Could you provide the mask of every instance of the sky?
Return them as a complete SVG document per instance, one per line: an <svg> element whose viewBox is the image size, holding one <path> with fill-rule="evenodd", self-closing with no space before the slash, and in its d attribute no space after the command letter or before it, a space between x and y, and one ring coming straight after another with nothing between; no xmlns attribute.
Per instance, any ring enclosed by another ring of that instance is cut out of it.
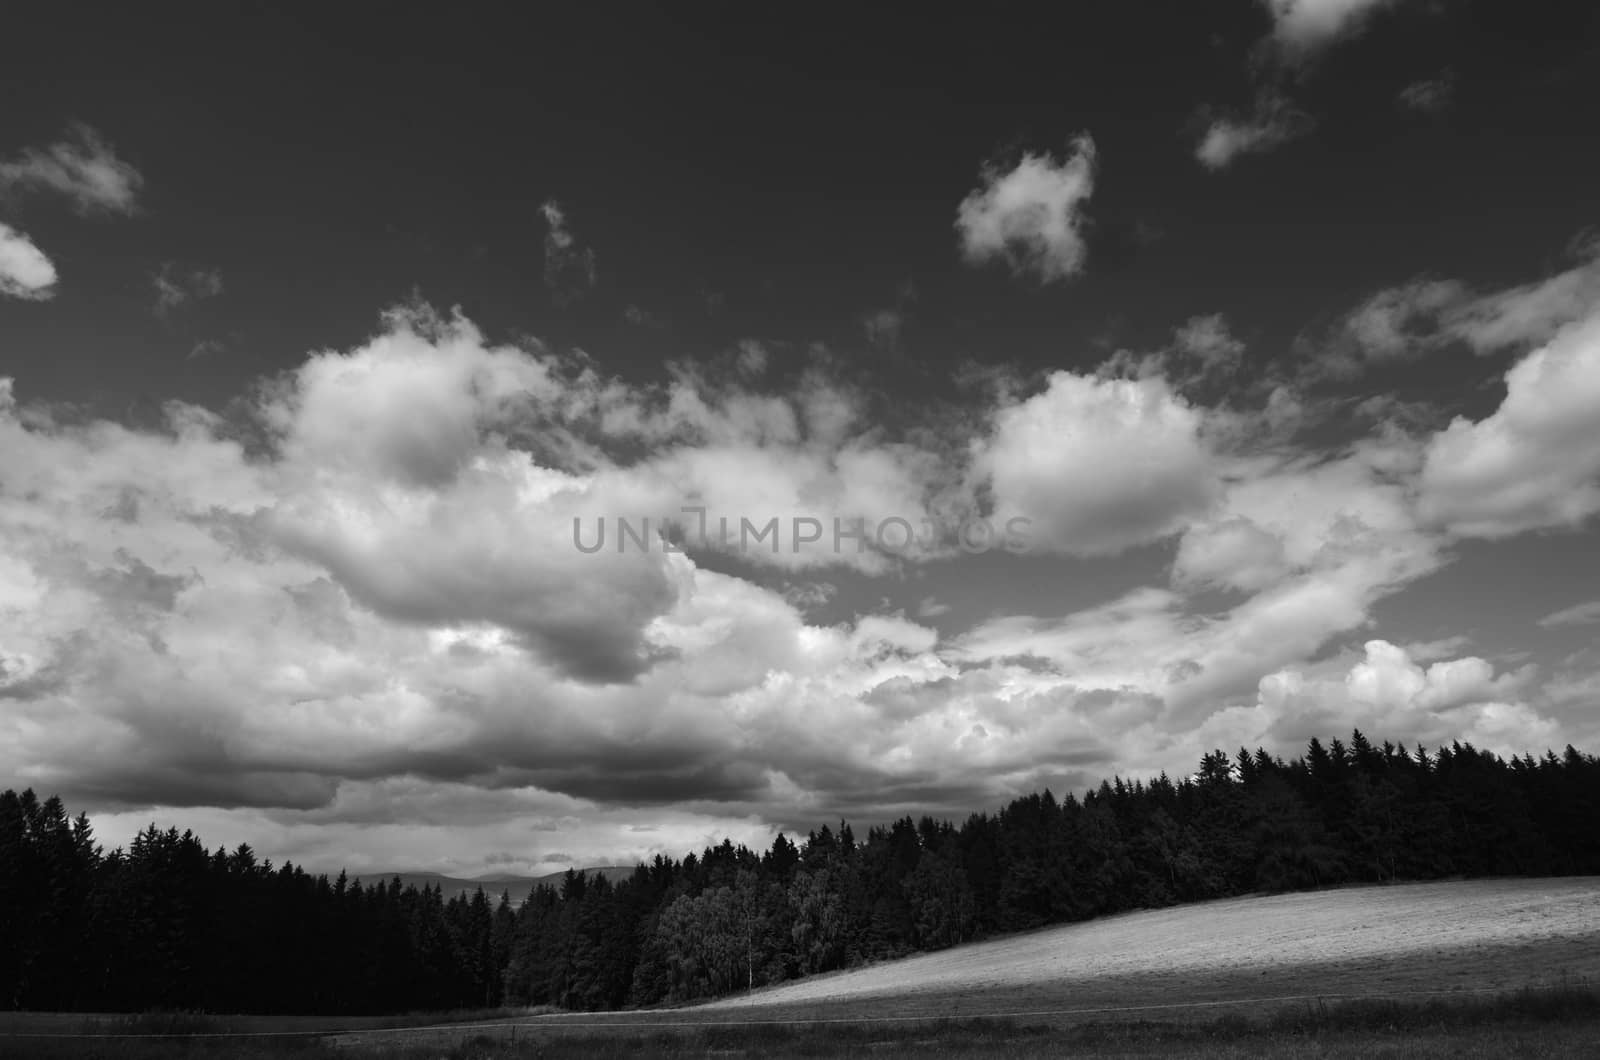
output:
<svg viewBox="0 0 1600 1060"><path fill-rule="evenodd" d="M991 14L638 5L583 12L483 6L424 17L377 5L176 8L160 23L123 6L21 13L0 87L0 785L61 794L112 848L152 821L319 869L532 873L690 852L725 837L758 846L847 817L859 827L909 814L960 818L1043 788L1080 792L1108 777L1186 776L1212 748L1298 754L1311 736L1472 745L1510 755L1600 743L1600 15L1591 5L1417 0L1238 0Z"/></svg>

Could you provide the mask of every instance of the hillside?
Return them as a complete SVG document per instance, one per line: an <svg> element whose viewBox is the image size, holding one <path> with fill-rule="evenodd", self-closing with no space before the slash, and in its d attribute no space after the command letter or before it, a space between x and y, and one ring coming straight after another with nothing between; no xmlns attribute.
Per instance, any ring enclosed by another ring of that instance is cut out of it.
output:
<svg viewBox="0 0 1600 1060"><path fill-rule="evenodd" d="M833 1011L935 1011L990 1012L1021 1009L1070 1009L1093 1005L1134 1006L1306 993L1367 993L1427 989L1514 989L1563 976L1600 977L1600 877L1568 877L1547 879L1457 881L1370 887L1229 899L1119 915L1022 934L781 985L701 1005L695 1011L775 1007Z"/></svg>

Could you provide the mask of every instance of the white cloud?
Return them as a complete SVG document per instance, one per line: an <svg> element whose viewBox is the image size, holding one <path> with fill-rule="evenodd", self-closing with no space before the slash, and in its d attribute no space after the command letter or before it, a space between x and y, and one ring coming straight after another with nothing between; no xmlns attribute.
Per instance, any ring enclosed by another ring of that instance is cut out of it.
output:
<svg viewBox="0 0 1600 1060"><path fill-rule="evenodd" d="M58 276L54 264L25 234L0 222L0 295L29 300L45 300L53 296Z"/></svg>
<svg viewBox="0 0 1600 1060"><path fill-rule="evenodd" d="M1507 394L1494 413L1476 422L1460 416L1428 442L1420 480L1422 513L1431 521L1464 536L1499 538L1534 529L1576 527L1600 510L1600 395L1600 311L1564 326L1549 342L1517 362L1505 375Z"/></svg>
<svg viewBox="0 0 1600 1060"><path fill-rule="evenodd" d="M1289 61L1301 61L1335 42L1358 33L1376 12L1398 0L1261 0L1273 19L1272 41Z"/></svg>
<svg viewBox="0 0 1600 1060"><path fill-rule="evenodd" d="M994 619L957 638L947 655L965 664L1032 663L1081 687L1131 689L1158 698L1163 708L1152 736L1168 747L1232 698L1254 688L1262 676L1312 657L1334 638L1369 625L1376 604L1447 562L1440 538L1418 529L1405 472L1416 464L1416 453L1395 454L1389 446L1366 444L1329 459L1291 451L1219 459L1223 487L1206 512L1188 522L1170 572L1174 589L1139 588L1107 604L1058 619L1007 616ZM1214 587L1245 596L1222 611L1191 613L1188 594Z"/></svg>
<svg viewBox="0 0 1600 1060"><path fill-rule="evenodd" d="M325 412L410 364L446 408L470 389L487 405L474 422L493 423L496 400L481 371L508 350L472 352L473 337L459 321L429 339L397 316L387 334L348 354L320 354L279 386L268 419L278 443L254 457L221 436L222 423L192 407L173 406L166 429L142 432L102 422L66 426L7 402L0 424L1 644L0 770L24 782L102 807L227 806L209 817L311 852L314 835L355 846L321 850L325 860L421 847L395 844L404 824L527 807L559 820L566 837L590 830L616 838L614 806L675 806L652 814L671 850L737 821L792 820L890 805L953 810L1028 787L1091 734L1086 723L1062 716L1045 726L1076 743L1042 742L1021 710L983 675L966 682L935 654L937 633L899 615L865 615L843 626L811 626L778 593L672 555L581 557L546 540L547 527L564 533L559 490L609 488L606 477L557 472L501 447L482 426L472 456L449 474L416 475L407 445L391 446L390 419L437 421L408 388L375 384L383 397L347 420L352 462L332 461ZM356 833L376 799L404 801L373 838ZM627 682L595 682L630 660L635 645L643 663ZM462 788L486 789L475 805L461 805ZM423 346L450 370L428 372ZM603 674L584 667L609 652Z"/></svg>
<svg viewBox="0 0 1600 1060"><path fill-rule="evenodd" d="M1230 373L1237 369L1245 345L1231 334L1225 317L1221 313L1193 316L1175 331L1177 350L1197 359L1204 370Z"/></svg>
<svg viewBox="0 0 1600 1060"><path fill-rule="evenodd" d="M1070 152L1059 162L1049 155L1025 154L1015 167L1005 172L990 166L983 171L983 186L971 192L958 207L956 225L965 259L974 265L1003 259L1017 275L1031 275L1044 283L1067 279L1083 269L1086 250L1083 234L1085 204L1095 188L1096 148L1087 134L1076 139Z"/></svg>
<svg viewBox="0 0 1600 1060"><path fill-rule="evenodd" d="M1464 286L1455 281L1424 279L1385 289L1371 296L1348 315L1344 322L1344 328L1370 360L1389 360L1410 356L1432 331L1418 331L1446 310L1460 305L1468 297Z"/></svg>
<svg viewBox="0 0 1600 1060"><path fill-rule="evenodd" d="M556 403L564 392L549 363L514 348L486 347L478 330L459 316L446 322L427 310L391 313L386 330L364 346L347 354L330 351L311 355L293 374L265 389L262 408L267 421L281 433L287 455L308 467L336 469L403 485L444 486L465 469L482 444L485 435L507 430L519 412Z"/></svg>
<svg viewBox="0 0 1600 1060"><path fill-rule="evenodd" d="M932 654L937 634L897 615L865 615L842 627L810 626L781 594L661 551L581 555L570 538L574 511L659 511L656 501L677 500L675 473L706 491L774 487L783 503L892 504L900 457L857 434L851 402L814 381L787 401L764 402L738 388L704 392L688 371L665 394L622 392L541 352L486 345L470 323L414 309L391 314L381 334L348 353L321 352L256 395L266 449L248 456L216 415L175 403L163 430L135 430L105 422L58 424L45 410L18 408L6 384L0 442L9 457L0 471L0 698L0 769L21 781L104 805L275 807L299 815L338 805L343 788L411 775L429 784L534 789L593 805L678 803L709 829L739 815L785 813L773 791L859 807L887 792L940 792L945 728L925 716L884 721L860 698L885 679L939 680L949 669ZM665 444L658 459L626 466L589 449L590 469L552 466L508 442L514 430L570 457L580 432L607 434L626 440L649 437ZM967 798L992 782L973 771L956 780ZM920 750L875 758L911 740ZM756 474L730 474L744 460Z"/></svg>
<svg viewBox="0 0 1600 1060"><path fill-rule="evenodd" d="M1425 668L1402 648L1382 640L1370 640L1364 645L1364 656L1341 675L1318 676L1299 669L1285 669L1262 678L1255 706L1220 715L1209 723L1220 740L1222 729L1231 729L1226 746L1272 743L1292 746L1312 737L1358 728L1373 736L1411 745L1437 746L1457 739L1504 756L1539 751L1562 743L1558 723L1542 715L1523 695L1530 690L1534 673L1528 669L1498 675L1490 662L1473 656L1437 662Z"/></svg>
<svg viewBox="0 0 1600 1060"><path fill-rule="evenodd" d="M1248 592L1258 591L1280 580L1290 568L1283 539L1259 526L1246 517L1236 516L1192 528L1182 536L1174 566L1174 576L1183 584L1199 586L1216 585Z"/></svg>
<svg viewBox="0 0 1600 1060"><path fill-rule="evenodd" d="M1335 639L1370 626L1378 602L1446 561L1440 537L1417 528L1413 489L1425 443L1392 435L1321 457L1235 430L1227 416L1180 397L1158 373L1130 381L1056 373L1037 394L1000 385L968 422L914 445L875 425L871 398L818 368L765 390L740 373L682 363L658 386L608 380L586 358L488 342L470 322L414 308L390 313L379 333L349 351L322 351L253 392L250 450L235 441L240 425L177 402L160 429L57 419L0 393L0 773L143 825L151 807L199 807L183 817L331 867L346 858L371 869L385 850L463 870L485 850L519 850L499 816L535 819L557 840L527 856L630 857L833 818L969 811L1048 784L1060 791L1117 771L1187 770L1201 751L1245 742L1292 750L1307 727L1325 736L1371 718L1374 737L1477 737L1530 746L1559 735L1518 674L1506 676L1453 643L1371 652L1331 676L1311 661ZM887 557L819 549L740 557L573 548L572 516L667 514L696 501L715 514L933 514L971 504L1030 515L1042 550L1091 556L1177 535L1169 588L1139 586L1062 617L999 615L947 640L920 620L971 612L961 583L906 578L907 612L881 605L828 625L803 609L846 610L866 573L895 570ZM1235 344L1218 318L1195 318L1173 340L1189 357L1233 359ZM821 566L847 566L836 584L795 584ZM643 817L661 830L644 839L626 829Z"/></svg>
<svg viewBox="0 0 1600 1060"><path fill-rule="evenodd" d="M1058 371L1050 376L1046 390L1020 402L1001 406L994 414L991 436L977 446L973 473L992 490L994 518L1001 525L1015 518L1030 519L1033 547L1080 556L1112 554L1174 534L1190 519L1204 512L1216 494L1217 482L1212 457L1202 439L1203 413L1173 392L1162 379L1108 380Z"/></svg>
<svg viewBox="0 0 1600 1060"><path fill-rule="evenodd" d="M1600 623L1600 599L1579 604L1549 614L1538 620L1538 625L1545 628L1563 628Z"/></svg>
<svg viewBox="0 0 1600 1060"><path fill-rule="evenodd" d="M1400 0L1260 0L1272 20L1272 32L1257 45L1257 79L1258 89L1250 112L1219 112L1204 107L1205 131L1195 149L1195 158L1210 171L1224 170L1242 155L1268 152L1312 131L1314 120L1290 100L1278 87L1306 69L1315 57L1337 42L1357 35L1377 12Z"/></svg>
<svg viewBox="0 0 1600 1060"><path fill-rule="evenodd" d="M0 575L0 628L6 648L0 692L6 699L0 768L23 781L112 804L325 806L343 778L417 777L539 789L612 802L757 800L766 789L792 741L752 742L746 728L804 729L807 704L780 695L757 717L726 700L759 687L772 672L827 675L866 665L904 670L906 653L927 653L930 633L902 620L864 618L851 629L809 628L778 594L660 553L584 557L573 550L560 492L597 488L595 481L544 469L480 436L477 453L449 477L407 476L408 448L387 448L389 419L415 416L414 402L367 407L348 421L350 442L372 433L379 440L350 466L329 461L294 417L327 409L339 375L322 359L288 382L306 399L280 406L283 445L266 458L249 458L201 411L175 405L165 432L137 432L102 422L69 428L6 401L0 420L0 532L8 559ZM344 356L357 377L421 336L401 334Z"/></svg>
<svg viewBox="0 0 1600 1060"><path fill-rule="evenodd" d="M1228 167L1240 156L1267 152L1309 132L1313 123L1311 118L1292 104L1286 97L1274 91L1264 90L1258 94L1252 110L1246 114L1222 114L1211 118L1195 152L1196 159L1209 170L1219 171Z"/></svg>
<svg viewBox="0 0 1600 1060"><path fill-rule="evenodd" d="M1462 302L1445 313L1441 322L1447 335L1459 338L1481 354L1527 343L1545 341L1565 325L1600 309L1600 238L1593 238L1586 244L1575 244L1582 260L1572 267L1545 279L1519 285Z"/></svg>
<svg viewBox="0 0 1600 1060"><path fill-rule="evenodd" d="M63 139L45 148L29 148L14 160L0 162L0 192L49 192L67 197L81 214L104 212L130 214L137 209L137 196L143 184L143 177L132 165L117 157L111 146L92 128L80 123L71 126Z"/></svg>
<svg viewBox="0 0 1600 1060"><path fill-rule="evenodd" d="M1433 557L1433 542L1418 529L1405 480L1389 473L1383 451L1362 448L1332 459L1292 453L1235 463L1225 495L1209 520L1195 523L1184 536L1172 569L1177 582L1186 585L1212 585L1244 591L1255 591L1293 573L1325 571L1352 561L1385 560L1404 572L1413 561L1427 568Z"/></svg>
<svg viewBox="0 0 1600 1060"><path fill-rule="evenodd" d="M1198 689L1234 689L1243 677L1307 658L1334 637L1367 626L1377 603L1445 565L1449 558L1439 537L1419 527L1410 481L1420 459L1417 442L1402 437L1386 442L1364 442L1330 458L1287 450L1231 461L1225 493L1207 520L1197 522L1181 537L1171 572L1173 585L1187 593L1215 587L1251 595L1208 626L1206 635L1195 637L1194 657L1213 671L1209 680L1202 672L1176 695L1180 699Z"/></svg>
<svg viewBox="0 0 1600 1060"><path fill-rule="evenodd" d="M1389 361L1413 358L1459 342L1481 355L1548 340L1562 327L1600 309L1600 239L1576 244L1580 260L1569 268L1540 280L1486 293L1476 292L1460 281L1423 277L1374 293L1343 319L1339 328L1361 358L1370 361ZM1347 372L1359 371L1359 364L1337 349L1334 356L1345 356Z"/></svg>

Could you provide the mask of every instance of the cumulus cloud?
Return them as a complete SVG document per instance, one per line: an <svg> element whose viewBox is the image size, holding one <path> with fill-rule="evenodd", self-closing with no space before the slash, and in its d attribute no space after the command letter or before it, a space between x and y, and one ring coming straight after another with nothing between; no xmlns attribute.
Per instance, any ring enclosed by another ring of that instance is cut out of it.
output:
<svg viewBox="0 0 1600 1060"><path fill-rule="evenodd" d="M1193 522L1180 540L1172 571L1174 583L1185 588L1212 587L1252 593L1292 577L1348 578L1348 586L1364 601L1436 569L1441 561L1441 543L1418 525L1410 481L1421 459L1419 442L1403 437L1387 444L1366 442L1331 457L1288 449L1230 461L1223 474L1227 482L1222 497L1204 519Z"/></svg>
<svg viewBox="0 0 1600 1060"><path fill-rule="evenodd" d="M122 816L101 830L145 824L149 807L194 807L180 821L327 864L390 855L465 859L487 850L608 861L834 819L969 811L1039 787L1074 788L1113 772L1187 771L1201 751L1248 742L1290 751L1312 724L1322 736L1373 716L1373 735L1517 737L1518 749L1560 735L1521 671L1508 676L1450 643L1374 652L1331 673L1312 662L1336 638L1368 629L1380 601L1446 562L1443 536L1418 526L1414 486L1429 449L1426 437L1384 436L1321 455L1233 430L1228 415L1186 399L1158 372L1130 379L1056 372L1036 391L1016 381L991 388L964 424L893 435L874 416L874 397L815 366L782 379L684 362L659 383L624 384L579 355L491 342L469 321L415 306L389 313L375 335L347 350L322 350L247 394L245 423L175 402L158 428L60 416L0 395L0 772ZM947 634L928 625L973 611L961 585L903 565L951 558L832 547L747 551L574 548L575 517L669 515L688 502L724 515L1027 514L1043 565L1173 539L1171 570L1155 557L1101 603L1056 615L1001 614ZM1233 362L1238 347L1221 318L1197 317L1174 334L1173 363ZM851 607L871 573L908 574L907 607ZM510 817L537 823L542 849L495 823ZM659 831L639 839L640 806Z"/></svg>
<svg viewBox="0 0 1600 1060"><path fill-rule="evenodd" d="M53 297L58 276L54 264L25 234L0 222L0 295L27 300L44 300Z"/></svg>
<svg viewBox="0 0 1600 1060"><path fill-rule="evenodd" d="M619 391L541 351L488 345L470 323L413 308L390 314L380 334L349 352L320 352L253 395L262 449L247 455L228 423L198 407L172 404L162 430L54 420L46 409L18 407L6 384L0 440L9 457L0 473L0 630L7 775L103 805L259 807L305 814L337 803L343 788L405 776L499 790L529 787L595 805L684 803L718 821L782 804L860 808L888 792L907 802L974 797L1048 764L1020 733L1006 741L1017 776L997 782L969 769L950 795L938 795L961 751L946 723L926 716L885 718L861 697L884 680L940 681L952 673L935 655L936 633L898 615L865 615L842 627L810 626L785 596L661 550L579 554L570 536L575 511L659 510L688 481L707 489L787 475L774 497L784 502L892 502L901 457L857 434L848 401L815 380L787 401L708 390L687 370L664 393ZM605 457L603 442L658 443L661 457L629 465ZM546 441L567 432L539 459L512 441ZM740 455L766 439L768 458ZM578 447L580 428L599 448Z"/></svg>
<svg viewBox="0 0 1600 1060"><path fill-rule="evenodd" d="M1096 149L1088 135L1079 137L1060 162L1048 154L1025 154L1013 168L1003 171L997 165L984 168L982 186L971 192L958 207L956 225L963 254L968 263L981 264L996 260L1005 261L1017 276L1031 275L1043 283L1065 280L1083 270L1086 252L1083 230L1086 223L1084 208L1095 187Z"/></svg>
<svg viewBox="0 0 1600 1060"><path fill-rule="evenodd" d="M279 432L287 454L311 467L332 468L406 486L444 486L464 470L487 434L505 429L519 408L553 401L563 393L549 363L515 348L486 346L478 330L460 317L445 321L426 309L392 312L385 330L366 345L348 353L328 351L312 355L290 375L267 386L261 395L265 420Z"/></svg>
<svg viewBox="0 0 1600 1060"><path fill-rule="evenodd" d="M1576 527L1600 510L1600 419L1600 311L1563 326L1548 343L1518 361L1505 375L1506 394L1497 410L1480 421L1457 417L1428 443L1420 479L1422 511L1428 519L1464 536L1499 538L1534 529Z"/></svg>
<svg viewBox="0 0 1600 1060"><path fill-rule="evenodd" d="M0 162L0 193L49 193L67 197L79 213L134 213L137 208L137 196L145 180L138 170L117 156L112 147L91 127L78 123L71 126L61 140L44 148L29 148L12 160Z"/></svg>
<svg viewBox="0 0 1600 1060"><path fill-rule="evenodd" d="M1290 568L1283 537L1271 532L1244 516L1233 516L1193 527L1181 537L1173 573L1179 582L1197 586L1213 585L1248 592L1258 591L1281 579Z"/></svg>
<svg viewBox="0 0 1600 1060"><path fill-rule="evenodd" d="M1203 413L1179 396L1158 376L1132 380L1104 379L1056 371L1043 392L995 411L990 436L978 445L973 471L992 493L994 518L1002 524L1018 518L1029 520L1033 547L1079 556L1112 554L1168 536L1205 510L1215 494L1217 482L1211 456L1202 437Z"/></svg>
<svg viewBox="0 0 1600 1060"><path fill-rule="evenodd" d="M230 820L330 823L327 835L349 835L363 804L390 794L445 815L462 787L518 794L500 801L604 822L611 807L667 805L711 831L731 820L789 821L890 806L959 810L1105 756L1084 750L1090 724L1064 717L1047 727L1078 739L1063 745L1035 741L1024 711L985 675L965 679L937 656L938 633L898 614L864 615L840 626L812 625L778 592L699 567L685 554L581 557L546 536L566 532L562 496L612 488L607 476L546 469L494 437L507 349L481 348L464 323L394 319L383 335L346 354L319 354L260 398L272 445L249 456L214 415L174 404L163 430L131 429L107 422L63 423L5 401L0 438L9 458L0 470L0 630L4 631L0 763L10 777L103 806L229 807ZM476 393L477 447L462 463L414 467L413 438L391 432L392 420L420 421L449 447L460 422L440 410ZM348 404L349 463L333 460L328 411ZM380 381L408 365L432 385L421 389ZM620 682L617 667L641 662Z"/></svg>
<svg viewBox="0 0 1600 1060"><path fill-rule="evenodd" d="M1436 746L1458 740L1505 756L1560 744L1560 727L1529 701L1534 673L1528 669L1499 674L1488 660L1472 656L1434 662L1425 667L1401 647L1379 639L1364 644L1364 657L1343 671L1322 675L1293 667L1262 677L1255 705L1219 714L1207 726L1226 747L1264 743L1295 746L1314 736L1355 728L1409 745Z"/></svg>
<svg viewBox="0 0 1600 1060"><path fill-rule="evenodd" d="M184 304L221 295L223 288L221 272L216 268L184 267L172 262L167 262L150 278L156 294L154 310L157 316L165 316Z"/></svg>
<svg viewBox="0 0 1600 1060"><path fill-rule="evenodd" d="M1195 157L1206 168L1215 172L1226 168L1243 155L1267 152L1309 132L1313 125L1312 118L1277 91L1265 90L1258 94L1252 110L1247 113L1220 113L1209 116L1204 134L1195 149Z"/></svg>
<svg viewBox="0 0 1600 1060"><path fill-rule="evenodd" d="M545 263L544 272L545 283L559 305L574 301L593 287L597 280L596 260L593 248L579 246L568 225L565 209L553 198L541 204L540 212L547 226L544 248Z"/></svg>
<svg viewBox="0 0 1600 1060"><path fill-rule="evenodd" d="M1209 460L1213 482L1211 502L1182 521L1168 589L1145 588L1058 620L1015 615L993 619L957 637L948 655L967 664L1036 666L1086 687L1136 689L1161 701L1162 709L1150 735L1160 747L1173 748L1222 705L1253 689L1263 675L1312 657L1335 638L1368 625L1379 602L1444 566L1448 559L1442 538L1419 527L1409 484L1420 459L1418 442L1362 443L1334 456L1310 454L1276 443L1265 452L1216 454ZM1204 612L1191 610L1195 595L1220 591L1234 595L1224 608L1211 601Z"/></svg>

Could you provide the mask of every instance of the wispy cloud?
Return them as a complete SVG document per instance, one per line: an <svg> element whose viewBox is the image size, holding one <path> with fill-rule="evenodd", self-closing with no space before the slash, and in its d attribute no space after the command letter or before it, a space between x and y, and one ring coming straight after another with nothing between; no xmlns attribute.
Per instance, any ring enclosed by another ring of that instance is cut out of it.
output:
<svg viewBox="0 0 1600 1060"><path fill-rule="evenodd" d="M212 268L183 267L168 261L151 278L156 294L155 312L157 316L164 316L186 303L220 295L224 289L220 270Z"/></svg>
<svg viewBox="0 0 1600 1060"><path fill-rule="evenodd" d="M1435 113L1447 109L1452 102L1455 86L1455 74L1447 70L1436 77L1416 81L1405 86L1397 95L1397 102L1406 109L1422 113Z"/></svg>
<svg viewBox="0 0 1600 1060"><path fill-rule="evenodd" d="M544 248L545 260L545 284L558 304L566 304L581 297L598 281L594 249L579 246L569 227L565 211L559 202L551 198L541 205L540 212L547 226Z"/></svg>
<svg viewBox="0 0 1600 1060"><path fill-rule="evenodd" d="M1044 283L1065 280L1083 270L1086 248L1083 231L1086 220L1083 210L1094 189L1097 155L1093 140L1087 134L1076 138L1070 151L1059 161L1049 154L1026 154L1008 171L989 165L982 172L982 186L972 191L958 206L956 225L964 258L973 265L998 260L1006 262L1017 276L1032 276Z"/></svg>
<svg viewBox="0 0 1600 1060"><path fill-rule="evenodd" d="M1160 349L1142 354L1126 349L1119 350L1101 365L1097 374L1104 378L1124 376L1135 378L1162 377L1181 390L1229 381L1236 375L1243 361L1246 345L1233 335L1223 314L1195 315L1175 329L1171 343Z"/></svg>
<svg viewBox="0 0 1600 1060"><path fill-rule="evenodd" d="M1570 248L1577 260L1564 270L1530 282L1487 292L1475 290L1463 281L1426 275L1374 292L1337 323L1338 334L1321 352L1330 375L1348 377L1359 373L1366 363L1413 359L1454 344L1462 344L1480 355L1545 341L1564 326L1600 309L1600 239L1577 239Z"/></svg>
<svg viewBox="0 0 1600 1060"><path fill-rule="evenodd" d="M227 347L225 343L219 340L211 339L203 339L193 344L185 360L196 360L226 352Z"/></svg>
<svg viewBox="0 0 1600 1060"><path fill-rule="evenodd" d="M1548 614L1538 620L1538 625L1545 628L1565 628L1600 623L1600 599L1582 603Z"/></svg>
<svg viewBox="0 0 1600 1060"><path fill-rule="evenodd" d="M635 303L630 303L623 309L623 319L634 326L658 330L666 329L669 325L664 318L650 311Z"/></svg>
<svg viewBox="0 0 1600 1060"><path fill-rule="evenodd" d="M57 194L68 198L81 214L107 213L131 214L137 210L137 197L145 179L132 165L119 158L109 144L93 128L81 123L71 125L62 140L43 148L29 148L14 160L0 162L0 191L14 194L25 192Z"/></svg>
<svg viewBox="0 0 1600 1060"><path fill-rule="evenodd" d="M1262 90L1249 113L1210 113L1206 130L1195 150L1195 158L1210 171L1224 170L1242 155L1265 153L1309 132L1315 126L1312 118L1276 90Z"/></svg>
<svg viewBox="0 0 1600 1060"><path fill-rule="evenodd" d="M1272 21L1271 31L1254 47L1256 94L1249 111L1222 111L1209 107L1200 109L1204 130L1193 154L1208 170L1221 171L1243 155L1268 153L1312 131L1315 120L1292 101L1283 88L1304 75L1315 59L1334 44L1358 36L1381 9L1396 5L1403 0L1259 0Z"/></svg>
<svg viewBox="0 0 1600 1060"><path fill-rule="evenodd" d="M58 276L54 264L25 234L0 222L0 295L27 300L44 300L53 297Z"/></svg>
<svg viewBox="0 0 1600 1060"><path fill-rule="evenodd" d="M892 305L881 306L863 314L861 322L866 339L873 346L892 353L900 350L904 330L911 317L911 307L917 300L916 286L909 280L899 286Z"/></svg>

